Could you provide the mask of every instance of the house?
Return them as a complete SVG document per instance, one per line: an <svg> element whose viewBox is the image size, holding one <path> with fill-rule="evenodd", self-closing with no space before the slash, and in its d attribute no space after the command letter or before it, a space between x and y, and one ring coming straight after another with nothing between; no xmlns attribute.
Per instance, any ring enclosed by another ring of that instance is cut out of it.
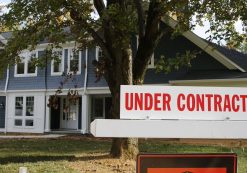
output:
<svg viewBox="0 0 247 173"><path fill-rule="evenodd" d="M102 54L98 47L88 49L78 52L73 51L74 43L70 42L62 45L62 49L55 50L62 62L54 62L48 63L46 69L33 66L30 62L30 57L37 57L41 56L48 42L44 41L39 44L36 50L32 52L24 51L22 53L23 61L12 67L9 67L4 76L0 81L0 132L7 132L41 133L61 130L84 133L89 133L89 125L92 120L98 118L107 118L110 109L111 97L109 89L105 80L96 81L92 61L99 58ZM162 85L205 86L230 86L247 87L247 55L242 53L209 43L196 35L192 31L188 31L172 40L170 37L163 37L155 51L147 71L145 78L145 85ZM160 56L164 54L170 57L174 57L178 52L182 53L188 50L195 50L201 52L196 59L192 59L191 67L185 67L168 74L164 73L156 73L155 64ZM63 73L71 72L71 65L76 65L78 69L77 73L72 81L67 82L64 86L65 92L59 95L59 101L57 109L47 107L49 99L55 92L64 78ZM80 98L75 104L68 104L67 91L75 85L77 86L78 93ZM11 36L10 32L0 34L0 47L4 45ZM133 46L135 51L138 40L134 40ZM64 111L67 107L69 111Z"/></svg>

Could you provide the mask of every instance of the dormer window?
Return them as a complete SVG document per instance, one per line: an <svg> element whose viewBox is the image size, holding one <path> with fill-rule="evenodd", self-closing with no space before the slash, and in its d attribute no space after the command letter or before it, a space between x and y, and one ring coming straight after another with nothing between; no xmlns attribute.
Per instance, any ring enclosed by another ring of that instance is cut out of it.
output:
<svg viewBox="0 0 247 173"><path fill-rule="evenodd" d="M80 51L76 49L70 49L69 53L68 64L69 72L76 72L76 74L80 74L81 72L81 51Z"/></svg>
<svg viewBox="0 0 247 173"><path fill-rule="evenodd" d="M36 58L37 58L37 52L24 52L20 54L20 62L18 62L15 66L15 72L14 76L17 77L24 77L37 76L37 68L33 60Z"/></svg>
<svg viewBox="0 0 247 173"><path fill-rule="evenodd" d="M97 61L104 57L102 49L98 46L96 48L96 59Z"/></svg>
<svg viewBox="0 0 247 173"><path fill-rule="evenodd" d="M62 75L62 74L64 70L64 51L62 50L55 50L53 53L53 55L56 57L52 60L51 65L51 75Z"/></svg>

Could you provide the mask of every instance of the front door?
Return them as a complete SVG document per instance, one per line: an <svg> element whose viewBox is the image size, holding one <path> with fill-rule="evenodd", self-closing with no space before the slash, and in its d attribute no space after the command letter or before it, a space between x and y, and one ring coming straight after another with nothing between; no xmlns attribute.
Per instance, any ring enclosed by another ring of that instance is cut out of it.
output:
<svg viewBox="0 0 247 173"><path fill-rule="evenodd" d="M70 103L67 98L62 98L61 101L61 124L60 128L63 129L78 129L78 101L75 102L77 103Z"/></svg>

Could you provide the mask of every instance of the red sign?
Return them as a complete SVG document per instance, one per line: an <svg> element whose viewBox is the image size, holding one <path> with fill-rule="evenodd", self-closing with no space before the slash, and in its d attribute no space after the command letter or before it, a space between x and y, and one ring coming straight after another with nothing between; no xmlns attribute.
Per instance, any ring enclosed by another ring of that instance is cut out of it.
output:
<svg viewBox="0 0 247 173"><path fill-rule="evenodd" d="M166 155L158 154L139 154L137 161L137 173L237 173L237 158L236 154L181 154L164 154Z"/></svg>
<svg viewBox="0 0 247 173"><path fill-rule="evenodd" d="M148 168L148 173L227 173L227 172L226 168Z"/></svg>

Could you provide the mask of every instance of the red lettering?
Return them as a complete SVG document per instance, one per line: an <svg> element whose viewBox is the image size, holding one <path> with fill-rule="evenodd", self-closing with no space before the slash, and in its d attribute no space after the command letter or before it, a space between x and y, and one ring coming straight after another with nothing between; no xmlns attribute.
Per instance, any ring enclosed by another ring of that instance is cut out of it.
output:
<svg viewBox="0 0 247 173"><path fill-rule="evenodd" d="M225 95L224 102L224 113L228 108L228 111L231 111L230 99L229 95Z"/></svg>
<svg viewBox="0 0 247 173"><path fill-rule="evenodd" d="M187 108L189 111L193 111L195 108L195 98L193 94L189 94L187 97Z"/></svg>
<svg viewBox="0 0 247 173"><path fill-rule="evenodd" d="M183 94L179 94L177 98L177 106L179 111L184 111L185 107L185 104L182 104L181 106L181 100L185 100L185 95Z"/></svg>
<svg viewBox="0 0 247 173"><path fill-rule="evenodd" d="M234 112L238 112L240 108L240 106L238 105L236 105L236 101L240 101L238 100L240 99L238 95L233 95L232 98L232 109Z"/></svg>
<svg viewBox="0 0 247 173"><path fill-rule="evenodd" d="M211 111L211 100L213 96L213 94L206 94L205 97L207 97L208 103L208 111Z"/></svg>
<svg viewBox="0 0 247 173"><path fill-rule="evenodd" d="M133 109L137 110L140 109L138 110L143 110L143 93L135 93L135 108Z"/></svg>
<svg viewBox="0 0 247 173"><path fill-rule="evenodd" d="M171 110L170 105L171 98L170 94L163 94L163 110L167 110L170 111Z"/></svg>
<svg viewBox="0 0 247 173"><path fill-rule="evenodd" d="M126 110L132 110L133 108L133 93L125 93L125 106Z"/></svg>
<svg viewBox="0 0 247 173"><path fill-rule="evenodd" d="M147 110L151 110L153 106L153 99L151 94L149 93L145 93L144 99L145 97L144 101L145 99L145 104L144 109Z"/></svg>
<svg viewBox="0 0 247 173"><path fill-rule="evenodd" d="M202 95L196 94L196 102L197 102L196 106L196 110L198 111L202 110L200 111L203 111L205 110L204 101L204 95Z"/></svg>
<svg viewBox="0 0 247 173"><path fill-rule="evenodd" d="M244 112L246 112L246 101L247 95L240 95L240 97L242 100L243 113Z"/></svg>
<svg viewBox="0 0 247 173"><path fill-rule="evenodd" d="M219 95L215 94L214 97L214 111L220 111L221 113L222 109L221 104L222 103L222 99L221 95Z"/></svg>
<svg viewBox="0 0 247 173"><path fill-rule="evenodd" d="M160 111L161 110L161 106L160 108L158 104L160 103L160 101L159 97L161 97L161 94L159 93L155 93L154 96L154 110L156 111Z"/></svg>

